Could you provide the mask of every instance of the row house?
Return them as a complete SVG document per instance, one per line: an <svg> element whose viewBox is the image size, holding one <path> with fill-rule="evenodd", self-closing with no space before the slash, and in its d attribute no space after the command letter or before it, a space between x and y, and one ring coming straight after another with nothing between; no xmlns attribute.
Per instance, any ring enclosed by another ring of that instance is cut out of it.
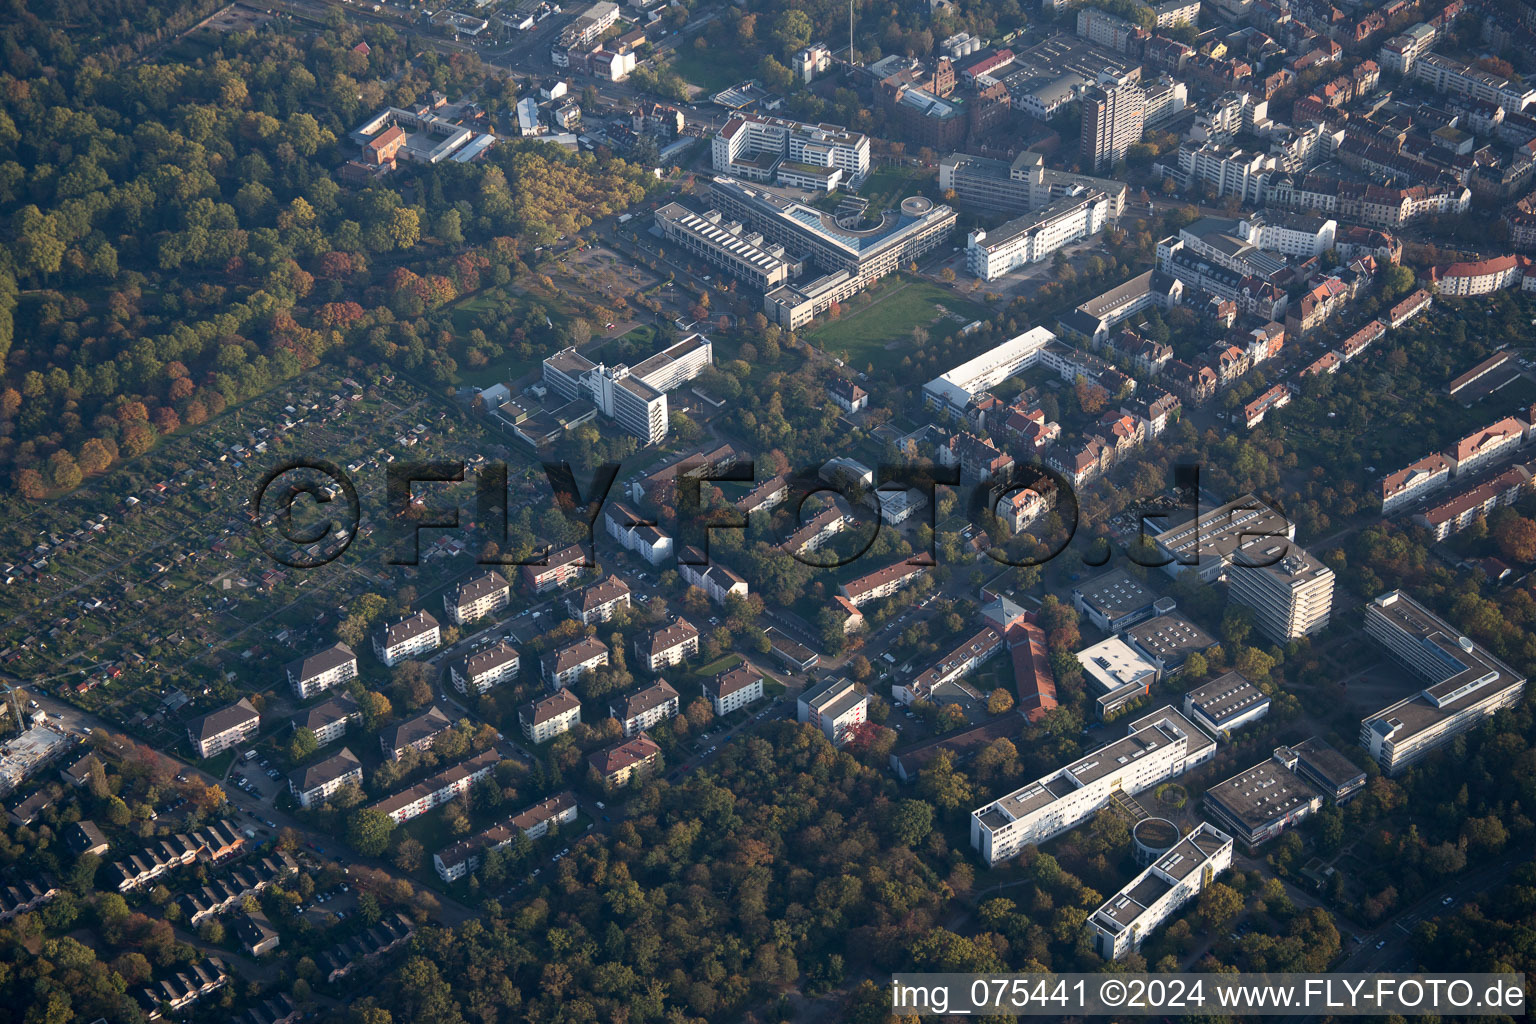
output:
<svg viewBox="0 0 1536 1024"><path fill-rule="evenodd" d="M428 611L420 610L414 614L383 624L375 631L372 641L375 654L386 667L391 667L410 657L436 649L442 640L439 622Z"/></svg>
<svg viewBox="0 0 1536 1024"><path fill-rule="evenodd" d="M1336 354L1346 363L1360 355L1371 345L1385 336L1387 327L1379 320L1372 320L1354 333L1343 342Z"/></svg>
<svg viewBox="0 0 1536 1024"><path fill-rule="evenodd" d="M540 660L541 673L551 689L572 686L587 673L609 664L609 650L602 642L593 637L585 637L544 654Z"/></svg>
<svg viewBox="0 0 1536 1024"><path fill-rule="evenodd" d="M456 624L465 625L502 610L510 604L511 588L506 578L494 570L487 570L460 583L444 596L444 608L449 620Z"/></svg>
<svg viewBox="0 0 1536 1024"><path fill-rule="evenodd" d="M653 566L659 566L671 556L673 551L673 539L652 523L646 521L624 503L615 502L608 505L605 515L605 525L609 536L617 540L624 549L637 555Z"/></svg>
<svg viewBox="0 0 1536 1024"><path fill-rule="evenodd" d="M628 610L631 606L631 592L629 587L615 575L610 574L606 579L583 590L567 599L566 606L572 617L586 625L609 621L619 610Z"/></svg>
<svg viewBox="0 0 1536 1024"><path fill-rule="evenodd" d="M1100 437L1090 436L1072 444L1059 445L1047 455L1047 465L1065 477L1074 488L1081 488L1102 475L1114 464L1113 448Z"/></svg>
<svg viewBox="0 0 1536 1024"><path fill-rule="evenodd" d="M1154 376L1160 373L1165 365L1174 357L1171 346L1149 340L1130 328L1123 328L1109 338L1105 348L1113 355L1125 361L1141 372Z"/></svg>
<svg viewBox="0 0 1536 1024"><path fill-rule="evenodd" d="M585 551L581 544L573 544L547 554L541 564L527 564L520 566L525 584L536 594L549 592L574 582L588 565Z"/></svg>
<svg viewBox="0 0 1536 1024"><path fill-rule="evenodd" d="M619 721L625 737L632 737L677 715L680 708L680 697L676 690L664 680L660 680L637 692L610 702L609 709L611 717Z"/></svg>
<svg viewBox="0 0 1536 1024"><path fill-rule="evenodd" d="M1316 375L1330 375L1336 373L1343 360L1342 354L1334 350L1330 350L1301 370L1298 375L1299 379Z"/></svg>
<svg viewBox="0 0 1536 1024"><path fill-rule="evenodd" d="M56 885L44 878L26 879L11 885L0 886L0 923L10 921L20 914L32 912L55 898L61 890Z"/></svg>
<svg viewBox="0 0 1536 1024"><path fill-rule="evenodd" d="M1431 268L1423 280L1428 289L1438 294L1464 297L1484 295L1507 288L1521 286L1531 262L1525 258L1513 254L1474 262L1460 262Z"/></svg>
<svg viewBox="0 0 1536 1024"><path fill-rule="evenodd" d="M190 834L176 834L153 841L138 852L111 865L101 887L124 893L132 891L166 874L201 860L216 864L244 850L248 840L228 820L213 823Z"/></svg>
<svg viewBox="0 0 1536 1024"><path fill-rule="evenodd" d="M1382 512L1384 516L1392 514L1443 487L1449 482L1452 472L1452 462L1444 455L1437 452L1383 478L1381 486Z"/></svg>
<svg viewBox="0 0 1536 1024"><path fill-rule="evenodd" d="M543 743L572 729L581 722L581 703L570 690L561 687L552 695L526 703L519 709L519 720L524 736L533 743Z"/></svg>
<svg viewBox="0 0 1536 1024"><path fill-rule="evenodd" d="M1392 307L1385 320L1389 328L1396 330L1417 316L1428 310L1433 305L1433 295L1425 289L1419 289Z"/></svg>
<svg viewBox="0 0 1536 1024"><path fill-rule="evenodd" d="M148 1021L160 1020L167 1009L178 1016L194 1004L228 984L230 976L222 961L216 957L210 957L170 977L162 979L139 990L137 998Z"/></svg>
<svg viewBox="0 0 1536 1024"><path fill-rule="evenodd" d="M224 876L212 879L205 885L182 896L178 902L186 925L196 929L204 920L216 917L244 900L248 896L254 896L279 883L298 871L298 864L289 853L280 851L249 864L237 866Z"/></svg>
<svg viewBox="0 0 1536 1024"><path fill-rule="evenodd" d="M332 985L347 977L358 968L372 963L405 944L414 933L414 924L402 912L388 916L361 934L345 940L317 957L317 965L326 981Z"/></svg>
<svg viewBox="0 0 1536 1024"><path fill-rule="evenodd" d="M1178 420L1183 405L1177 395L1158 387L1149 386L1140 393L1127 399L1121 405L1120 410L1123 414L1134 416L1144 424L1144 434L1149 437L1159 437L1172 423Z"/></svg>
<svg viewBox="0 0 1536 1024"><path fill-rule="evenodd" d="M1299 300L1291 304L1286 315L1286 330L1293 335L1304 338L1342 312L1349 300L1349 290L1341 279L1328 276L1304 293Z"/></svg>
<svg viewBox="0 0 1536 1024"><path fill-rule="evenodd" d="M349 681L358 675L356 655L347 644L338 642L308 657L290 662L285 668L285 675L297 699L303 701Z"/></svg>
<svg viewBox="0 0 1536 1024"><path fill-rule="evenodd" d="M457 691L467 696L471 693L483 695L496 686L517 677L520 669L520 653L504 641L499 641L488 648L462 656L450 663L450 680Z"/></svg>
<svg viewBox="0 0 1536 1024"><path fill-rule="evenodd" d="M502 758L495 749L488 749L447 768L404 790L373 804L372 808L385 814L398 826L469 792L476 783L489 778Z"/></svg>
<svg viewBox="0 0 1536 1024"><path fill-rule="evenodd" d="M649 637L635 640L636 655L649 671L656 672L664 668L682 664L684 660L696 656L699 649L699 631L688 620L676 615L668 624L652 632Z"/></svg>

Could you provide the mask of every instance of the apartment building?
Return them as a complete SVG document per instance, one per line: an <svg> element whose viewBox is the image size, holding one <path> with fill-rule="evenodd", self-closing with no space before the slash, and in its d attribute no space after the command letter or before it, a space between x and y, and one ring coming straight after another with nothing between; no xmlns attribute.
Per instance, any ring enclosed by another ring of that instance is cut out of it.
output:
<svg viewBox="0 0 1536 1024"><path fill-rule="evenodd" d="M1361 742L1387 775L1396 776L1463 732L1467 732L1503 708L1518 705L1527 680L1403 592L1393 590L1374 599L1366 608L1365 631L1429 685L1361 721Z"/></svg>
<svg viewBox="0 0 1536 1024"><path fill-rule="evenodd" d="M551 689L574 686L585 674L609 663L609 650L602 642L593 637L586 637L543 654L541 661L541 673Z"/></svg>
<svg viewBox="0 0 1536 1024"><path fill-rule="evenodd" d="M1084 168L1093 173L1108 170L1124 160L1130 146L1139 142L1144 129L1147 97L1139 85L1139 72L1134 79L1126 76L1105 78L1097 85L1087 88L1082 95L1081 155Z"/></svg>
<svg viewBox="0 0 1536 1024"><path fill-rule="evenodd" d="M606 749L590 755L588 759L590 765L606 788L614 789L628 784L632 778L644 778L656 772L661 767L662 757L660 749L644 732Z"/></svg>
<svg viewBox="0 0 1536 1024"><path fill-rule="evenodd" d="M1453 494L1444 500L1413 515L1413 521L1427 530L1440 542L1470 527L1480 518L1485 518L1501 506L1513 504L1531 490L1536 462L1513 466L1493 478Z"/></svg>
<svg viewBox="0 0 1536 1024"><path fill-rule="evenodd" d="M1459 478L1485 466L1516 449L1525 441L1528 428L1514 417L1505 417L1460 439L1453 448L1447 449L1446 454L1452 465L1452 476Z"/></svg>
<svg viewBox="0 0 1536 1024"><path fill-rule="evenodd" d="M493 826L474 836L454 844L434 854L434 869L445 882L451 883L477 870L489 854L512 843L520 835L532 840L540 838L561 825L573 823L577 817L578 805L574 792L565 791L527 808L500 824Z"/></svg>
<svg viewBox="0 0 1536 1024"><path fill-rule="evenodd" d="M445 612L452 623L466 625L506 608L510 602L511 588L506 578L494 570L485 570L460 583L443 597Z"/></svg>
<svg viewBox="0 0 1536 1024"><path fill-rule="evenodd" d="M631 606L631 592L629 587L616 576L610 574L605 580L584 589L578 594L574 594L566 600L566 606L572 617L586 625L609 621L619 610L628 610Z"/></svg>
<svg viewBox="0 0 1536 1024"><path fill-rule="evenodd" d="M1138 950L1148 935L1187 904L1231 866L1234 842L1231 836L1207 822L1202 823L1140 873L1128 884L1096 910L1088 919L1087 928L1095 950L1106 960L1118 960Z"/></svg>
<svg viewBox="0 0 1536 1024"><path fill-rule="evenodd" d="M406 659L435 649L440 645L441 635L439 623L429 612L422 610L383 624L373 633L372 642L374 651L379 660L387 667L391 667Z"/></svg>
<svg viewBox="0 0 1536 1024"><path fill-rule="evenodd" d="M1279 747L1273 756L1208 789L1203 797L1207 814L1250 851L1273 839L1320 809L1324 801L1320 791L1291 770L1295 762L1288 747Z"/></svg>
<svg viewBox="0 0 1536 1024"><path fill-rule="evenodd" d="M520 656L517 650L504 641L499 641L487 648L461 656L450 663L450 678L455 689L466 696L472 693L483 695L496 686L516 677L520 669Z"/></svg>
<svg viewBox="0 0 1536 1024"><path fill-rule="evenodd" d="M1299 546L1281 538L1255 537L1242 544L1227 574L1230 601L1250 608L1259 631L1279 644L1320 632L1329 625L1334 585L1334 572Z"/></svg>
<svg viewBox="0 0 1536 1024"><path fill-rule="evenodd" d="M1017 215L1046 205L1053 200L1081 189L1102 191L1110 200L1109 216L1113 219L1123 215L1127 186L1114 179L1045 168L1042 155L1032 150L1025 150L1011 162L957 153L946 156L939 164L939 189L955 193L957 203L967 208Z"/></svg>
<svg viewBox="0 0 1536 1024"><path fill-rule="evenodd" d="M712 363L712 344L704 335L695 332L632 367L622 364L611 367L589 360L574 348L567 348L546 359L543 364L543 379L545 384L568 399L584 398L590 400L604 416L614 419L621 427L648 445L658 443L666 437L668 412L666 393L694 378Z"/></svg>
<svg viewBox="0 0 1536 1024"><path fill-rule="evenodd" d="M210 758L255 736L260 726L260 716L248 698L242 698L234 704L194 719L187 724L188 741L201 758Z"/></svg>
<svg viewBox="0 0 1536 1024"><path fill-rule="evenodd" d="M857 608L869 602L887 597L912 584L929 570L929 566L910 563L904 558L888 566L842 584L839 588L839 593Z"/></svg>
<svg viewBox="0 0 1536 1024"><path fill-rule="evenodd" d="M390 760L400 760L407 749L428 750L438 736L452 728L452 722L438 706L434 705L410 718L381 729L379 733L379 740L383 755Z"/></svg>
<svg viewBox="0 0 1536 1024"><path fill-rule="evenodd" d="M757 512L767 512L777 507L787 500L789 493L787 477L780 475L755 485L748 493L737 499L734 503L735 508L745 516ZM863 389L857 389L861 394Z"/></svg>
<svg viewBox="0 0 1536 1024"><path fill-rule="evenodd" d="M1443 455L1436 452L1384 478L1381 485L1382 497L1382 512L1384 516L1392 514L1416 502L1423 497L1445 486L1451 477L1452 463Z"/></svg>
<svg viewBox="0 0 1536 1024"><path fill-rule="evenodd" d="M443 770L416 784L373 804L372 808L386 814L397 826L469 792L474 785L490 776L502 759L496 749L487 749Z"/></svg>
<svg viewBox="0 0 1536 1024"><path fill-rule="evenodd" d="M301 701L306 700L334 687L341 685L357 676L357 662L355 654L347 644L338 642L308 657L289 662L285 669L286 677L296 696Z"/></svg>
<svg viewBox="0 0 1536 1024"><path fill-rule="evenodd" d="M534 593L541 594L557 589L576 580L588 565L584 548L579 544L573 544L547 554L542 565L526 564L521 566L524 581Z"/></svg>
<svg viewBox="0 0 1536 1024"><path fill-rule="evenodd" d="M1239 672L1229 671L1189 691L1184 695L1183 710L1184 716L1217 737L1226 736L1237 729L1257 721L1269 712L1271 699Z"/></svg>
<svg viewBox="0 0 1536 1024"><path fill-rule="evenodd" d="M732 595L746 597L750 591L747 581L723 565L705 565L703 553L694 548L686 548L680 557L677 568L680 576L688 585L701 588L712 601L723 606Z"/></svg>
<svg viewBox="0 0 1536 1024"><path fill-rule="evenodd" d="M636 656L649 671L658 672L665 668L680 665L686 659L697 655L699 648L699 631L688 620L676 615L666 625L652 632L649 637L635 640Z"/></svg>
<svg viewBox="0 0 1536 1024"><path fill-rule="evenodd" d="M610 717L619 721L626 737L632 737L677 715L680 708L680 698L676 690L664 680L660 680L628 696L620 697L609 704Z"/></svg>
<svg viewBox="0 0 1536 1024"><path fill-rule="evenodd" d="M868 393L856 383L840 378L835 378L828 383L827 389L828 395L834 403L845 412L851 414L858 412L868 405Z"/></svg>
<svg viewBox="0 0 1536 1024"><path fill-rule="evenodd" d="M892 689L892 698L903 704L911 704L921 700L931 700L937 688L966 676L1004 650L1003 636L999 630L989 625L967 639L914 679L895 683Z"/></svg>
<svg viewBox="0 0 1536 1024"><path fill-rule="evenodd" d="M1133 795L1177 776L1214 755L1217 744L1170 706L1129 724L1127 736L971 812L971 844L991 867L1016 857L1026 845L1038 845L1065 832L1100 810L1118 791Z"/></svg>
<svg viewBox="0 0 1536 1024"><path fill-rule="evenodd" d="M868 695L862 686L844 677L832 677L807 687L800 695L797 704L797 721L817 726L834 746L842 746L858 726L867 719Z"/></svg>
<svg viewBox="0 0 1536 1024"><path fill-rule="evenodd" d="M1472 67L1438 53L1427 53L1418 58L1413 67L1414 77L1440 93L1448 93L1470 99L1487 100L1510 112L1519 113L1536 101L1536 89L1496 74Z"/></svg>
<svg viewBox="0 0 1536 1024"><path fill-rule="evenodd" d="M722 717L764 698L764 677L750 662L744 661L735 667L716 675L703 683L703 694L711 702L716 717Z"/></svg>
<svg viewBox="0 0 1536 1024"><path fill-rule="evenodd" d="M1412 73L1419 58L1429 53L1436 39L1437 33L1431 25L1421 22L1384 41L1377 57L1382 70L1398 76L1407 76Z"/></svg>
<svg viewBox="0 0 1536 1024"><path fill-rule="evenodd" d="M290 720L295 731L302 728L310 730L320 747L326 746L343 736L352 726L362 724L362 714L360 706L347 693L337 694L320 704L299 713Z"/></svg>
<svg viewBox="0 0 1536 1024"><path fill-rule="evenodd" d="M289 789L303 808L308 809L322 804L345 785L361 785L363 777L361 762L348 748L343 747L339 752L309 765L295 770L288 775Z"/></svg>
<svg viewBox="0 0 1536 1024"><path fill-rule="evenodd" d="M543 743L573 728L581 722L581 702L567 689L562 687L552 695L526 703L519 709L519 719L524 736L533 743Z"/></svg>
<svg viewBox="0 0 1536 1024"><path fill-rule="evenodd" d="M1087 190L1082 193L1057 199L1041 209L1016 218L991 231L979 229L968 234L966 253L968 271L982 280L991 281L1023 266L1042 261L1062 247L1097 233L1108 223L1110 203L1108 197L1096 190Z"/></svg>
<svg viewBox="0 0 1536 1024"><path fill-rule="evenodd" d="M814 516L789 536L782 545L783 549L795 555L803 555L813 553L825 547L835 536L854 524L854 517L845 513L834 503Z"/></svg>
<svg viewBox="0 0 1536 1024"><path fill-rule="evenodd" d="M1162 557L1171 559L1163 570L1174 577L1193 570L1202 582L1212 582L1224 575L1238 548L1255 538L1268 537L1294 539L1294 525L1251 493L1212 509L1203 510L1196 516L1153 537L1153 542Z"/></svg>
<svg viewBox="0 0 1536 1024"><path fill-rule="evenodd" d="M1464 297L1483 295L1508 288L1522 285L1529 261L1520 256L1507 255L1474 262L1460 262L1431 268L1427 276L1429 288L1438 294Z"/></svg>
<svg viewBox="0 0 1536 1024"><path fill-rule="evenodd" d="M625 504L618 502L608 504L604 517L606 532L626 550L636 554L652 566L660 566L672 556L674 546L672 538L662 531L653 523L647 522Z"/></svg>

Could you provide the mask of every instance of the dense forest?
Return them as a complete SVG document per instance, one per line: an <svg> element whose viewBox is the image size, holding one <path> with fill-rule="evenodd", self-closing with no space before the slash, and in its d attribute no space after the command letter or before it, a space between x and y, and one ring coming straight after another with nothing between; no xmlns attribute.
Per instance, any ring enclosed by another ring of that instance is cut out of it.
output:
<svg viewBox="0 0 1536 1024"><path fill-rule="evenodd" d="M0 465L23 495L39 497L147 451L160 436L206 420L329 357L386 365L436 381L450 380L455 362L498 339L457 337L426 317L460 296L529 275L525 253L640 199L646 186L642 173L618 160L566 155L549 147L504 143L475 163L409 167L362 190L343 190L332 172L357 152L347 133L385 104L409 104L433 90L475 99L493 120L508 111L517 91L471 58L442 59L387 28L369 28L365 53L359 29L340 27L306 36L288 36L272 24L208 39L202 32L160 40L186 19L180 14L149 42L103 19L100 34L146 50L140 59L119 61L113 48L84 57L54 18L13 20L5 34L6 68L0 75L0 217L9 243L0 253ZM497 338L515 346L545 323L503 327Z"/></svg>

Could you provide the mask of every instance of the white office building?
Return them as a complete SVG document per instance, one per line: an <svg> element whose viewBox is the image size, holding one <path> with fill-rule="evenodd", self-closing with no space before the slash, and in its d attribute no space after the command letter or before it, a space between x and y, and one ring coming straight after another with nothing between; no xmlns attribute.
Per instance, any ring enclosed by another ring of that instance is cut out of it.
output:
<svg viewBox="0 0 1536 1024"><path fill-rule="evenodd" d="M991 231L978 229L968 235L966 255L969 273L990 282L1020 267L1043 261L1060 248L1102 231L1108 221L1110 202L1105 194L1096 190L1086 190L1079 194L1058 199L1041 209L1014 219Z"/></svg>
<svg viewBox="0 0 1536 1024"><path fill-rule="evenodd" d="M1204 821L1094 912L1086 924L1095 949L1106 960L1117 960L1137 950L1150 933L1194 898L1232 865L1233 838L1210 824Z"/></svg>

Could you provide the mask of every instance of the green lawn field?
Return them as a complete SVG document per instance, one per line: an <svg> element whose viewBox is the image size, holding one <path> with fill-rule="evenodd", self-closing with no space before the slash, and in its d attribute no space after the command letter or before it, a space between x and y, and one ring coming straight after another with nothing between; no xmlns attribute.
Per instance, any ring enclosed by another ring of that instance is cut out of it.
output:
<svg viewBox="0 0 1536 1024"><path fill-rule="evenodd" d="M988 314L984 306L960 298L951 291L921 278L901 275L888 281L869 306L849 312L834 320L825 316L805 333L808 340L830 353L838 354L857 369L885 361L913 347L912 330L919 325L938 338Z"/></svg>

